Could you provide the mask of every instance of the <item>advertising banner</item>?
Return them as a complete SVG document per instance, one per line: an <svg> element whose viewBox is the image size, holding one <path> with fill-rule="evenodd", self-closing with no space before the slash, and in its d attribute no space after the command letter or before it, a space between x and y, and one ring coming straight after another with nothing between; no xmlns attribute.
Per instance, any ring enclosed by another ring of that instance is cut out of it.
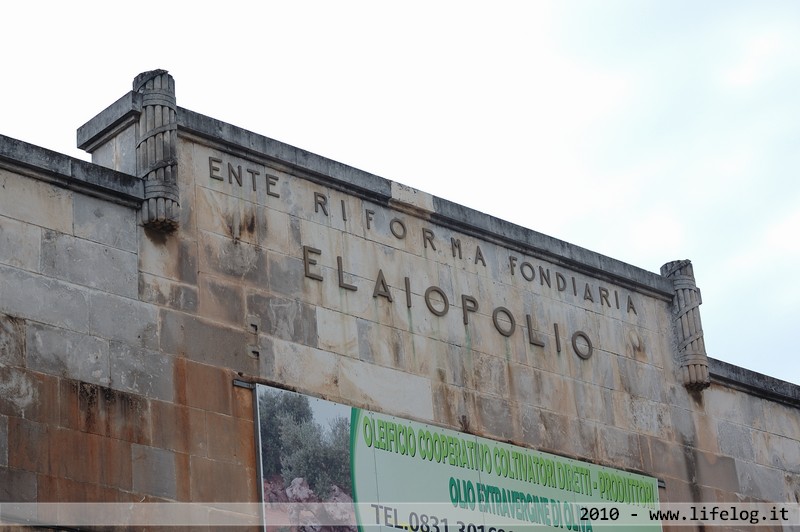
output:
<svg viewBox="0 0 800 532"><path fill-rule="evenodd" d="M356 408L259 385L258 400L264 501L273 513L265 518L267 526L279 529L284 522L317 531L328 526L348 526L357 530L428 532L519 532L525 530L565 529L578 531L613 530L621 526L630 531L661 530L660 522L651 522L648 510L658 510L658 485L654 478L563 457L426 424Z"/></svg>

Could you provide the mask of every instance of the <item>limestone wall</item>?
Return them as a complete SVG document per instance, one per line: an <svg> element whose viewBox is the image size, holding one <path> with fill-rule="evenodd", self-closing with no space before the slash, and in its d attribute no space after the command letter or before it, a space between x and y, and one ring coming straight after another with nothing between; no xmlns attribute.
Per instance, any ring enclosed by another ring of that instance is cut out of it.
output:
<svg viewBox="0 0 800 532"><path fill-rule="evenodd" d="M771 395L712 376L710 388L689 392L681 378L670 282L659 276L179 108L178 182L180 205L175 232L144 229L136 218L144 194L140 180L110 169L133 169L130 127L98 144L93 166L0 136L0 501L255 501L259 499L251 392L233 381L269 383L324 398L660 478L660 500L677 502L759 500L795 503L800 495L800 425L798 388L782 383L783 395ZM112 111L123 116L136 106L131 95L123 106Z"/></svg>

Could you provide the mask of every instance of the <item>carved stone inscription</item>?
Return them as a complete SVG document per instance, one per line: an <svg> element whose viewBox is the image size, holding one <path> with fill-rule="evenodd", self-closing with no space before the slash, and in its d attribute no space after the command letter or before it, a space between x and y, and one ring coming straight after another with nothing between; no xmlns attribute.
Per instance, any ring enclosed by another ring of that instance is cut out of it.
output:
<svg viewBox="0 0 800 532"><path fill-rule="evenodd" d="M554 268L549 264L508 251L504 260L489 261L480 241L469 241L459 236L441 236L445 231L432 225L419 227L419 222L400 212L366 204L362 212L350 212L345 200L334 201L324 190L310 191L304 187L306 216L317 223L337 218L344 222L359 222L364 233L375 231L391 234L398 246L410 244L420 250L446 254L473 270L483 270L492 278L505 278L506 282L517 280L543 291L549 291L564 299L618 313L620 318L638 316L637 305L632 294ZM398 300L414 313L413 293L424 294L422 298L427 312L437 317L444 317L453 312L458 312L465 327L477 316L490 316L492 328L504 338L523 333L526 343L545 349L548 336L552 335L555 352L560 353L568 347L583 360L589 360L597 347L590 332L578 329L569 330L555 322L541 327L532 308L508 308L471 293L449 294L444 288L435 284L419 286L412 275L388 279L383 267L378 267L369 278L374 280L367 283L348 272L348 258L342 255L327 256L316 242L303 242L302 249L298 250L303 266L303 276L311 282L335 282L343 291L364 293L367 297L393 304ZM295 191L269 168L254 164L250 166L216 157L208 156L208 178L243 192L250 190L269 202L284 202L281 191L291 190L289 196L296 196ZM335 277L329 279L323 271L328 268L336 272ZM292 197L295 205L304 199Z"/></svg>

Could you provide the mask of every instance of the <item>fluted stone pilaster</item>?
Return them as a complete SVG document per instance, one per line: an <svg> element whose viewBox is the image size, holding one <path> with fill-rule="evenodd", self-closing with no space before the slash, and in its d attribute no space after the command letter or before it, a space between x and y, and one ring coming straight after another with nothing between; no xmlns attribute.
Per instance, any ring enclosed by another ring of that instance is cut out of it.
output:
<svg viewBox="0 0 800 532"><path fill-rule="evenodd" d="M154 70L137 75L133 83L133 90L142 94L142 109L139 119L136 138L137 174L144 179L145 199L141 208L141 220L143 225L163 231L173 231L178 225L179 198L177 180L177 117L174 80L165 70Z"/></svg>
<svg viewBox="0 0 800 532"><path fill-rule="evenodd" d="M691 390L702 390L710 385L708 366L708 359L705 348L699 308L702 301L700 292L696 285L691 262L687 260L668 262L661 269L661 275L672 280L675 293L673 304L673 315L674 329L678 343L678 352L680 357L682 378L684 385Z"/></svg>

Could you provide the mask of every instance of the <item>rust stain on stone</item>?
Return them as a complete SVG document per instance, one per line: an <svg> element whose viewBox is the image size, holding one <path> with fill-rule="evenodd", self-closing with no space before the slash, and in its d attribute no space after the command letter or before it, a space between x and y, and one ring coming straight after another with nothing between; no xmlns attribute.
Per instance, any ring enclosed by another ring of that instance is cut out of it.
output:
<svg viewBox="0 0 800 532"><path fill-rule="evenodd" d="M80 382L76 387L72 387L78 394L79 415L78 426L81 431L107 436L138 443L149 443L149 406L146 399L124 392L90 383Z"/></svg>
<svg viewBox="0 0 800 532"><path fill-rule="evenodd" d="M185 405L187 401L186 376L186 358L177 358L174 365L173 376L175 403Z"/></svg>

